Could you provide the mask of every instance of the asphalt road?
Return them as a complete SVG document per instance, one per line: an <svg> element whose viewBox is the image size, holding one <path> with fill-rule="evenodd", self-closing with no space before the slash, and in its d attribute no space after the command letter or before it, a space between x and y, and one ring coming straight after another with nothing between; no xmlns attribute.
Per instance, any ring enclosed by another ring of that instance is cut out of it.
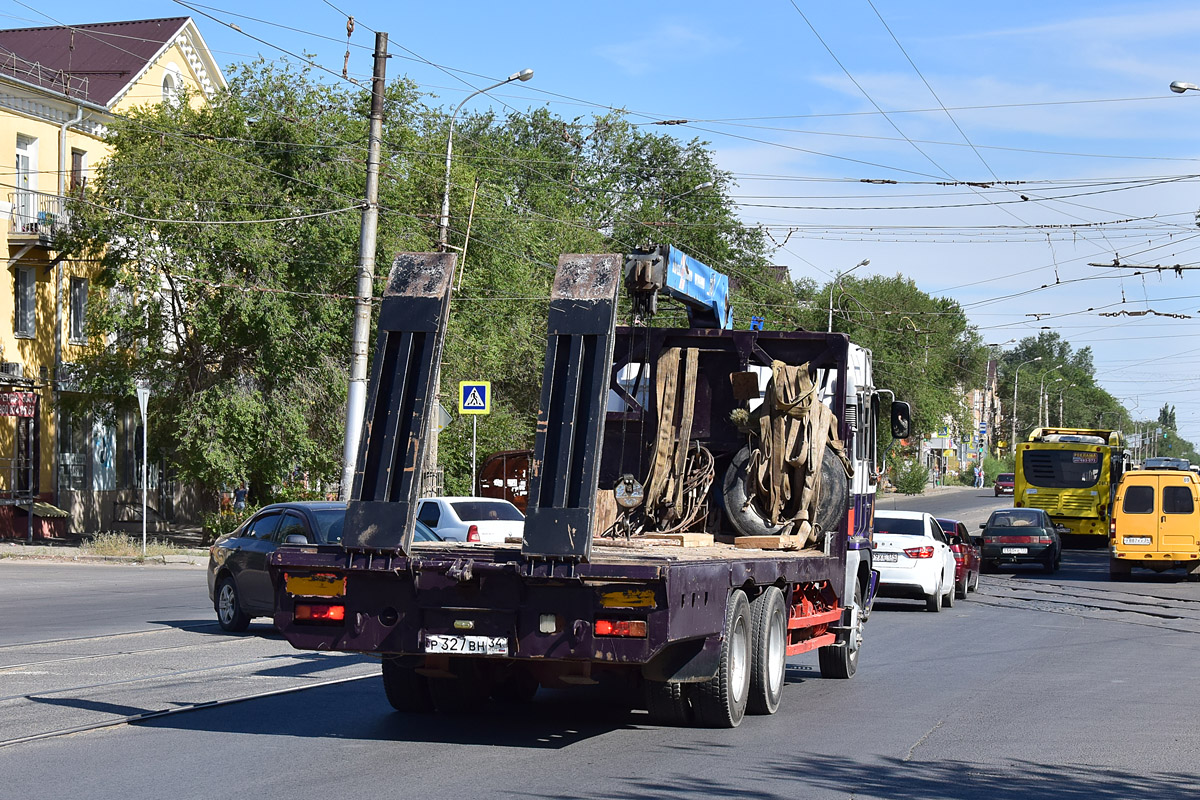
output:
<svg viewBox="0 0 1200 800"><path fill-rule="evenodd" d="M1200 586L1172 575L1109 585L1101 552L1068 552L1057 575L1019 569L984 576L980 592L935 615L908 601L880 602L869 622L858 675L850 681L820 679L814 654L791 659L782 708L774 717L749 717L735 731L654 727L610 692L541 692L529 706L492 705L466 718L396 714L387 706L374 662L352 655L294 652L263 623L244 636L226 636L214 627L200 570L0 563L0 602L7 611L0 634L0 798L208 798L236 793L258 798L358 797L811 798L1003 798L1062 800L1195 797L1200 791L1200 733L1190 686L1200 657ZM1003 502L974 490L953 490L928 497L882 499L969 522ZM120 719L131 712L176 708L264 692L286 693L5 746L13 738ZM32 630L61 616L54 586L67 587L66 608L79 619ZM107 634L49 642L103 623ZM130 591L145 611L129 616Z"/></svg>

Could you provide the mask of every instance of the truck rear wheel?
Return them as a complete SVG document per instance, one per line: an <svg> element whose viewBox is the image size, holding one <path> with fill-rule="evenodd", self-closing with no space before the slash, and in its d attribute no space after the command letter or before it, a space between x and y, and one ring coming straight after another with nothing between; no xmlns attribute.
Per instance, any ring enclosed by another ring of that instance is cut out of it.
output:
<svg viewBox="0 0 1200 800"><path fill-rule="evenodd" d="M382 663L382 674L385 691L389 703L395 710L403 712L425 713L433 710L433 704L428 681L424 676L417 674L411 666L404 665L400 659L385 657Z"/></svg>
<svg viewBox="0 0 1200 800"><path fill-rule="evenodd" d="M771 586L759 595L750 605L752 643L750 688L747 709L750 714L775 714L782 698L786 665L787 633L787 616L783 595L777 587Z"/></svg>
<svg viewBox="0 0 1200 800"><path fill-rule="evenodd" d="M655 724L670 726L686 726L692 723L692 714L688 696L687 685L679 682L646 680L645 685L647 710L651 721Z"/></svg>
<svg viewBox="0 0 1200 800"><path fill-rule="evenodd" d="M448 670L456 676L452 678L431 678L428 682L433 705L440 713L460 713L477 710L487 702L492 688L491 677L474 658L451 658Z"/></svg>
<svg viewBox="0 0 1200 800"><path fill-rule="evenodd" d="M860 582L856 582L849 630L845 632L845 641L840 644L818 648L818 658L821 675L826 678L849 679L856 673L859 656L863 640L863 632L865 625L865 619L862 612L863 606L863 590Z"/></svg>
<svg viewBox="0 0 1200 800"><path fill-rule="evenodd" d="M696 720L701 726L717 728L731 728L739 725L745 713L749 693L751 669L751 640L749 603L744 592L737 588L729 596L722 638L720 664L716 675L709 681L695 685L693 695Z"/></svg>

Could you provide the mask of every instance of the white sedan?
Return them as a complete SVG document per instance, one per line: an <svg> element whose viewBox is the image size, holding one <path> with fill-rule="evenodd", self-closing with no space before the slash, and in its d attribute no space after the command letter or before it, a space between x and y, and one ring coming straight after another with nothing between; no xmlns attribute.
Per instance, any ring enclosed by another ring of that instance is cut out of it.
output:
<svg viewBox="0 0 1200 800"><path fill-rule="evenodd" d="M942 606L952 607L955 587L955 559L947 537L934 517L928 513L890 510L875 512L873 527L873 565L880 573L877 596L924 599L928 611L938 612Z"/></svg>
<svg viewBox="0 0 1200 800"><path fill-rule="evenodd" d="M502 543L511 538L519 539L523 536L524 516L519 509L507 500L484 497L451 497L425 498L418 501L417 518L435 531L443 540L491 543Z"/></svg>

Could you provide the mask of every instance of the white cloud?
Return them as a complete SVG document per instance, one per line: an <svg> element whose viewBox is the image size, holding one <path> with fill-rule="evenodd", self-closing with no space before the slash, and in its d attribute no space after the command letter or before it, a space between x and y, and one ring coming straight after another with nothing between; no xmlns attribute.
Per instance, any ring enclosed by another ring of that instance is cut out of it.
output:
<svg viewBox="0 0 1200 800"><path fill-rule="evenodd" d="M675 65L709 59L723 52L729 52L737 48L738 42L732 39L707 33L679 23L662 23L656 29L637 38L614 44L596 48L596 54L612 63L628 75L639 76L662 70L664 64Z"/></svg>

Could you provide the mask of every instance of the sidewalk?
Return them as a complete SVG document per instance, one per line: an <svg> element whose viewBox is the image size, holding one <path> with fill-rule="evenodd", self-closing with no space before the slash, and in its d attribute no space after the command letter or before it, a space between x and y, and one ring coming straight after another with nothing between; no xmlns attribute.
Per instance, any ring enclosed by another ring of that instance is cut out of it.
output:
<svg viewBox="0 0 1200 800"><path fill-rule="evenodd" d="M198 566L207 566L209 550L201 545L202 539L201 531L197 528L166 532L158 532L147 537L149 542L166 543L175 552L158 555L95 555L82 552L82 546L91 538L92 534L71 534L62 539L38 540L31 544L22 540L0 539L0 560L35 560L83 563L145 564L168 564ZM130 535L136 544L140 546L140 535Z"/></svg>

